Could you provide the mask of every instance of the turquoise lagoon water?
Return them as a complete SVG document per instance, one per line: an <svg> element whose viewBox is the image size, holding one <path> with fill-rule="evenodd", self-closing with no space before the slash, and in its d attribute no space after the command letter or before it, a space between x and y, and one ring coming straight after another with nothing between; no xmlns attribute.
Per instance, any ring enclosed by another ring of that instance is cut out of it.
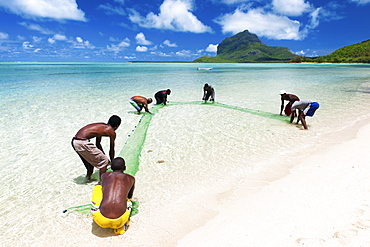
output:
<svg viewBox="0 0 370 247"><path fill-rule="evenodd" d="M122 118L122 124L117 131L116 154L119 155L126 142L135 135L133 131L142 117L136 114L128 101L131 96L138 95L152 98L157 91L170 88L169 105L162 108L153 116L144 138L136 176L137 184L134 196L140 203L137 224L143 223L150 214L146 210L170 204L185 198L190 198L200 190L229 188L246 178L263 171L277 172L282 164L291 162L291 158L315 149L317 145L324 142L327 135L338 133L343 129L369 117L370 93L370 65L296 64L231 64L127 63L118 64L92 63L0 63L0 103L1 111L0 170L3 179L0 184L1 220L5 225L0 230L3 246L48 244L51 240L57 245L65 245L64 238L55 238L55 232L63 232L63 236L73 240L76 245L80 244L76 231L91 233L91 218L68 216L61 213L65 208L89 203L93 184L84 184L85 168L70 146L71 137L84 125L94 122L106 122L111 115L116 114ZM297 95L302 99L311 99L319 102L321 106L313 118L306 118L310 131L302 131L302 125L289 124L289 117L279 116L281 88ZM211 84L216 89L216 104L201 104L202 88L205 83ZM197 66L214 66L210 71L197 70ZM103 139L103 148L108 152L108 140ZM25 234L28 238L19 238L20 233Z"/></svg>

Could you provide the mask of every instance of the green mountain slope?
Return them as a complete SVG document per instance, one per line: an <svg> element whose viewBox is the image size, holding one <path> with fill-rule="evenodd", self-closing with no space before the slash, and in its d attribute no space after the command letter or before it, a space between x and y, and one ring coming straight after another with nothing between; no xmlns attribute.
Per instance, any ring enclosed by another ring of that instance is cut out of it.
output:
<svg viewBox="0 0 370 247"><path fill-rule="evenodd" d="M218 46L217 51L217 57L201 57L193 61L195 62L278 62L289 61L296 56L286 47L271 47L261 42L257 35L251 33L247 30L239 33L222 41Z"/></svg>
<svg viewBox="0 0 370 247"><path fill-rule="evenodd" d="M343 47L326 56L309 58L307 57L297 57L292 60L292 62L316 62L321 63L325 62L332 63L370 63L370 38L369 40Z"/></svg>

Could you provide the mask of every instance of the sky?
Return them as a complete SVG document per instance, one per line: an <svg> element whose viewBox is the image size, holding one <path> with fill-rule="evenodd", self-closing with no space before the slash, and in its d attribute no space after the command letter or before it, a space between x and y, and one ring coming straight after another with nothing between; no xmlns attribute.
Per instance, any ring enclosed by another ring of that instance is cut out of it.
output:
<svg viewBox="0 0 370 247"><path fill-rule="evenodd" d="M140 61L191 61L202 56L217 56L217 45L225 39L245 30L257 35L262 42L269 46L283 46L288 48L295 54L311 57L327 55L342 47L370 39L370 0L255 0L81 0L0 0L0 62L117 62Z"/></svg>

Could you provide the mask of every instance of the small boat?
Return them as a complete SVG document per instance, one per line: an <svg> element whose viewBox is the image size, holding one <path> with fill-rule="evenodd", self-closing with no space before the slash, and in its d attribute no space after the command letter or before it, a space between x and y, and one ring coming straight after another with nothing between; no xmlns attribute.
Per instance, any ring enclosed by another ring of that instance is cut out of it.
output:
<svg viewBox="0 0 370 247"><path fill-rule="evenodd" d="M209 70L213 69L213 67L198 67L197 70Z"/></svg>

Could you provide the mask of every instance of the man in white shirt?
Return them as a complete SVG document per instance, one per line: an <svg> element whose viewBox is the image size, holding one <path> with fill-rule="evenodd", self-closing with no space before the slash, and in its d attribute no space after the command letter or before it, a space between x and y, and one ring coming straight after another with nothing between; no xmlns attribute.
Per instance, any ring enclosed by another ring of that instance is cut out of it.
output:
<svg viewBox="0 0 370 247"><path fill-rule="evenodd" d="M292 113L290 121L290 123L292 123L296 115L296 110L298 110L297 123L298 125L299 121L301 121L304 128L305 129L307 130L308 129L305 118L307 116L312 117L317 109L319 108L319 104L318 102L314 102L306 99L306 100L295 101L292 106Z"/></svg>

